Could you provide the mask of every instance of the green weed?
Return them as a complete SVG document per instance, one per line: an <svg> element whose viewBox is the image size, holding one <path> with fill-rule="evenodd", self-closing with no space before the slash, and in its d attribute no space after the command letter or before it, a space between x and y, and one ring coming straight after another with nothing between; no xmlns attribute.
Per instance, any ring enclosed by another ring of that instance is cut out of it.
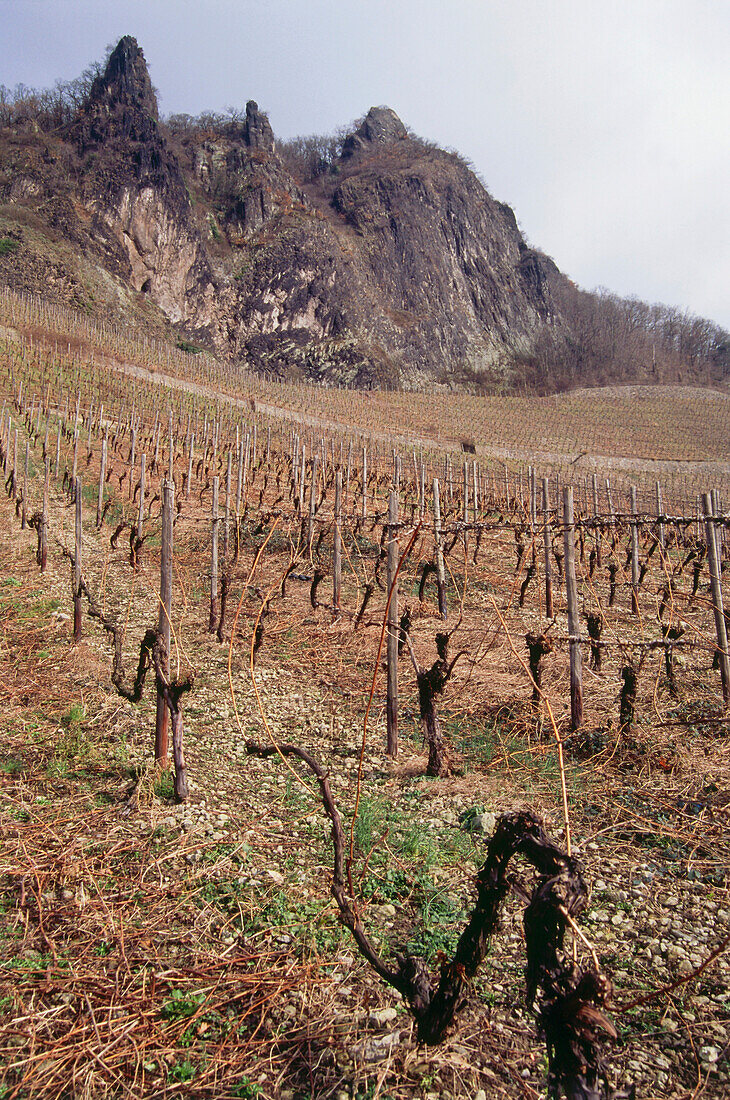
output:
<svg viewBox="0 0 730 1100"><path fill-rule="evenodd" d="M226 844L222 843L206 849L201 852L201 862L208 864L215 864L224 859L229 859L232 864L240 866L247 862L249 850L249 845L245 843L233 844Z"/></svg>
<svg viewBox="0 0 730 1100"><path fill-rule="evenodd" d="M303 786L301 782L287 774L285 792L283 798L284 804L293 809L311 809L311 800L309 794Z"/></svg>
<svg viewBox="0 0 730 1100"><path fill-rule="evenodd" d="M82 705L73 704L70 709L67 716L61 722L67 726L69 730L77 731L81 728L85 720L85 711Z"/></svg>
<svg viewBox="0 0 730 1100"><path fill-rule="evenodd" d="M263 1094L261 1087L244 1075L236 1085L231 1090L231 1095L242 1100L256 1100L264 1095Z"/></svg>
<svg viewBox="0 0 730 1100"><path fill-rule="evenodd" d="M169 1074L170 1080L186 1083L191 1081L194 1077L197 1071L196 1066L192 1064L188 1058L184 1062L178 1063L170 1069Z"/></svg>
<svg viewBox="0 0 730 1100"><path fill-rule="evenodd" d="M367 856L390 829L391 822L390 817L392 806L388 803L376 797L366 797L361 799L358 809L358 815L355 821L354 830L355 843L360 854Z"/></svg>
<svg viewBox="0 0 730 1100"><path fill-rule="evenodd" d="M18 775L22 773L24 769L24 765L21 759L12 757L5 760L0 761L0 772L7 775Z"/></svg>
<svg viewBox="0 0 730 1100"><path fill-rule="evenodd" d="M49 778L67 778L84 772L98 758L95 743L89 738L86 728L86 712L81 704L73 704L66 715L60 719L60 731L52 757L48 760L45 770Z"/></svg>
<svg viewBox="0 0 730 1100"><path fill-rule="evenodd" d="M26 955L20 956L15 956L5 961L4 965L8 968L18 970L39 971L46 970L48 966L53 964L54 960L50 954L44 954L37 952L30 952Z"/></svg>
<svg viewBox="0 0 730 1100"><path fill-rule="evenodd" d="M174 772L170 769L165 769L157 778L154 784L154 792L157 797L163 800L168 801L173 800L175 795L174 786Z"/></svg>
<svg viewBox="0 0 730 1100"><path fill-rule="evenodd" d="M202 991L195 993L176 988L171 990L171 997L162 1007L160 1011L162 1017L167 1020L174 1021L190 1018L197 1012L205 1000L205 995Z"/></svg>

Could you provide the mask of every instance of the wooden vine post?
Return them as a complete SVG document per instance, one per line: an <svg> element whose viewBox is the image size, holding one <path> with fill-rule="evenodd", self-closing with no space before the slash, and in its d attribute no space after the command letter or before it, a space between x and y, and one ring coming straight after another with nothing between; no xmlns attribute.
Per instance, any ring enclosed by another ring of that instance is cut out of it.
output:
<svg viewBox="0 0 730 1100"><path fill-rule="evenodd" d="M144 519L144 508L146 484L146 454L142 453L140 457L139 499L138 505L137 528L138 537L141 538L142 534Z"/></svg>
<svg viewBox="0 0 730 1100"><path fill-rule="evenodd" d="M229 553L229 535L232 485L232 453L229 448L227 456L226 490L224 510L223 558L224 568L224 573L228 563Z"/></svg>
<svg viewBox="0 0 730 1100"><path fill-rule="evenodd" d="M136 428L133 427L131 431L131 441L129 457L129 473L128 496L131 501L133 492L133 483L134 471L136 460L136 439L137 435Z"/></svg>
<svg viewBox="0 0 730 1100"><path fill-rule="evenodd" d="M721 524L715 527L717 551L720 563L722 563L725 547L725 524ZM713 513L716 518L720 517L722 510L720 495L718 489L713 489L711 492L713 509Z"/></svg>
<svg viewBox="0 0 730 1100"><path fill-rule="evenodd" d="M319 461L319 456L315 454L313 459L312 468L312 472L310 488L309 507L307 525L307 550L311 553L314 530L314 523L316 508L316 501L317 481Z"/></svg>
<svg viewBox="0 0 730 1100"><path fill-rule="evenodd" d="M723 603L720 560L712 497L710 493L703 493L703 504L713 607L717 634L718 650L724 704L726 708L730 705L730 659L728 653L728 642Z"/></svg>
<svg viewBox="0 0 730 1100"><path fill-rule="evenodd" d="M169 679L172 597L172 550L174 499L174 484L167 480L163 485L160 580L160 607L158 623L158 631L162 645L161 673ZM155 761L161 771L165 768L168 756L168 707L162 688L158 684L156 706L155 751Z"/></svg>
<svg viewBox="0 0 730 1100"><path fill-rule="evenodd" d="M473 515L475 527L478 523L478 516L480 503L479 480L479 467L477 461L474 461L473 466Z"/></svg>
<svg viewBox="0 0 730 1100"><path fill-rule="evenodd" d="M639 616L639 602L638 598L639 584L638 525L637 491L635 486L630 487L630 509L631 513L630 526L631 581L631 601L633 614Z"/></svg>
<svg viewBox="0 0 730 1100"><path fill-rule="evenodd" d="M78 427L76 427L74 433L73 457L71 477L69 481L69 486L73 493L75 489L77 478L79 440L80 436Z"/></svg>
<svg viewBox="0 0 730 1100"><path fill-rule="evenodd" d="M602 564L601 533L599 523L599 502L597 476L594 472L592 478L593 516L595 526L594 535L595 562L599 568Z"/></svg>
<svg viewBox="0 0 730 1100"><path fill-rule="evenodd" d="M10 442L10 424L11 418L9 413L6 420L5 411L5 404L3 404L2 419L0 427L0 435L2 438L2 457L3 475L7 474L9 458Z"/></svg>
<svg viewBox="0 0 730 1100"><path fill-rule="evenodd" d="M11 476L12 494L12 499L17 500L17 465L18 443L18 431L17 427L14 431L14 436L13 455Z"/></svg>
<svg viewBox="0 0 730 1100"><path fill-rule="evenodd" d="M211 555L210 605L208 632L215 633L218 620L218 531L219 521L218 509L219 487L219 478L216 474L213 478L212 487L212 532Z"/></svg>
<svg viewBox="0 0 730 1100"><path fill-rule="evenodd" d="M658 543L663 556L666 548L665 526L663 520L664 511L663 506L661 483L657 479L655 483L657 517L658 523L657 527Z"/></svg>
<svg viewBox="0 0 730 1100"><path fill-rule="evenodd" d="M341 578L342 556L341 531L342 487L342 473L339 469L336 473L335 484L334 519L333 550L333 608L336 613L340 611L341 593Z"/></svg>
<svg viewBox="0 0 730 1100"><path fill-rule="evenodd" d="M615 518L610 480L607 478L605 480L605 484L608 512L608 518L609 528L613 537L615 529Z"/></svg>
<svg viewBox="0 0 730 1100"><path fill-rule="evenodd" d="M552 619L554 615L551 550L552 543L549 522L549 487L547 478L542 478L543 540L545 583L545 614L548 619Z"/></svg>
<svg viewBox="0 0 730 1100"><path fill-rule="evenodd" d="M299 472L299 483L298 508L300 516L303 514L305 494L306 453L306 444L302 443ZM248 459L248 433L247 438L246 459Z"/></svg>
<svg viewBox="0 0 730 1100"><path fill-rule="evenodd" d="M48 517L50 482L50 458L46 454L45 461L45 472L42 505L42 509L40 518L38 536L38 563L42 574L47 570L48 526Z"/></svg>
<svg viewBox="0 0 730 1100"><path fill-rule="evenodd" d="M464 530L464 545L466 549L468 541L468 536L467 527L468 523L469 493L468 464L465 460L463 468L463 510L462 515Z"/></svg>
<svg viewBox="0 0 730 1100"><path fill-rule="evenodd" d="M573 491L573 486L565 486L563 492L564 514L564 561L568 618L571 700L571 731L576 732L582 724L583 710L582 661L580 645L580 626L575 561L575 533Z"/></svg>
<svg viewBox="0 0 730 1100"><path fill-rule="evenodd" d="M387 699L386 706L387 728L387 754L393 757L397 755L398 743L398 591L396 576L398 564L398 494L392 490L389 497L387 561L387 571L388 591L391 595L387 618Z"/></svg>
<svg viewBox="0 0 730 1100"><path fill-rule="evenodd" d="M441 537L441 517L439 479L433 478L433 487L434 528L438 599L439 613L442 619L446 621L448 613L446 594L445 569Z"/></svg>
<svg viewBox="0 0 730 1100"><path fill-rule="evenodd" d="M190 499L194 454L195 434L196 433L192 432L189 439L188 456L188 463L185 487L185 495L186 499Z"/></svg>
<svg viewBox="0 0 730 1100"><path fill-rule="evenodd" d="M534 467L530 465L528 468L529 494L530 532L531 540L534 539L537 523L536 519L537 505L536 482L536 472Z"/></svg>
<svg viewBox="0 0 730 1100"><path fill-rule="evenodd" d="M21 529L25 529L27 525L27 510L28 488L28 480L30 457L30 443L26 441L25 449L24 466L22 497L21 520Z"/></svg>
<svg viewBox="0 0 730 1100"><path fill-rule="evenodd" d="M56 479L58 479L60 470L61 437L62 435L62 423L60 419L57 428L56 448L54 470Z"/></svg>
<svg viewBox="0 0 730 1100"><path fill-rule="evenodd" d="M82 489L81 480L77 478L74 483L75 503L75 542L73 564L73 639L76 645L81 638L82 598L81 584L82 574Z"/></svg>
<svg viewBox="0 0 730 1100"><path fill-rule="evenodd" d="M106 428L102 444L100 467L100 473L98 490L96 520L96 524L97 530L101 525L101 520L103 508L103 499L107 459L108 441L108 427Z"/></svg>

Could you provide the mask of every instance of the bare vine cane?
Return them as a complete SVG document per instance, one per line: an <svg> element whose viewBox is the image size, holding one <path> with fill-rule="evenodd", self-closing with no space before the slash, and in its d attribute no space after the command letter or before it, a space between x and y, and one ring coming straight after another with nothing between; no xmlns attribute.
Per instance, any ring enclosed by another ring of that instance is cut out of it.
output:
<svg viewBox="0 0 730 1100"><path fill-rule="evenodd" d="M539 819L526 811L502 815L488 846L486 859L476 878L477 900L451 960L442 963L438 977L430 975L424 960L407 952L394 953L394 965L385 961L365 929L349 880L351 876L346 859L346 839L340 814L334 800L327 771L304 749L289 743L262 745L247 741L247 752L258 757L296 756L316 775L324 809L332 825L333 861L331 893L362 957L385 982L402 994L415 1020L419 1041L431 1045L441 1043L467 1001L471 983L487 953L491 937L496 930L501 905L513 883L507 875L509 861L519 853L538 871L538 881L531 891L520 886L517 892L529 902L524 917L527 958L526 968L528 1003L533 1006L540 993L537 1018L547 1043L549 1096L556 1098L564 1094L569 1100L606 1100L609 1094L602 1048L606 1039L616 1039L616 1029L603 1012L612 990L610 981L595 965L585 970L563 951L565 934L588 904L587 890L578 862L557 847L548 837Z"/></svg>

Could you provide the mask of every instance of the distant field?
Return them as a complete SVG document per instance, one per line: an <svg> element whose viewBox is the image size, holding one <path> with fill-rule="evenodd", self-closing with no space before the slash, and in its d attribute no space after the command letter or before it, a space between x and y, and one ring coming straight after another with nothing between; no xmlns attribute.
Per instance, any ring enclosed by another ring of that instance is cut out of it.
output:
<svg viewBox="0 0 730 1100"><path fill-rule="evenodd" d="M255 408L275 428L300 424L337 440L370 441L386 455L395 446L407 455L411 448L433 453L461 451L463 443L473 447L482 469L507 467L514 477L533 465L539 476L557 476L580 485L595 474L601 488L607 477L620 492L633 484L648 497L659 480L666 502L681 500L694 506L699 493L715 487L726 501L730 495L730 395L727 391L695 387L630 385L578 390L547 397L336 390L309 383L281 383L261 378L233 365L136 336L40 302L22 301L7 293L0 305L5 336L12 341L29 337L57 349L67 346L83 357L102 355L110 365L136 377L152 375L159 382L197 391L215 400L216 394Z"/></svg>
<svg viewBox="0 0 730 1100"><path fill-rule="evenodd" d="M726 493L730 487L730 395L721 391L689 387L645 386L609 387L574 391L549 397L486 396L343 391L311 386L251 382L251 389L271 412L273 407L323 426L353 429L398 443L460 451L462 443L473 444L478 458L502 460L513 469L533 464L544 476L559 473L577 481L594 473L619 487L634 483L647 489L658 479L671 494L691 499L711 486Z"/></svg>
<svg viewBox="0 0 730 1100"><path fill-rule="evenodd" d="M478 449L502 448L516 452L553 452L563 454L586 451L594 455L669 461L727 461L730 456L728 429L730 395L717 390L662 386L626 386L579 390L548 397L485 396L378 392L355 393L318 387L262 384L269 402L300 409L313 416L325 416L364 430L388 431L444 445L458 445L464 440L474 441Z"/></svg>

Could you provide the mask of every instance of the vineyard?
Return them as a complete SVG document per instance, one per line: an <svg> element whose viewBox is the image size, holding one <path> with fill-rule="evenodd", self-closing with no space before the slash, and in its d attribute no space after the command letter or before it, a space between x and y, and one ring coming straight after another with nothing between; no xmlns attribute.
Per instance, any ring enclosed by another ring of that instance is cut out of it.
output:
<svg viewBox="0 0 730 1100"><path fill-rule="evenodd" d="M242 373L193 348L164 346L7 291L0 300L0 451L5 489L2 680L6 722L3 734L4 930L0 963L0 1055L6 1096L131 1095L401 1097L536 1096L562 1088L567 1095L606 1095L608 1086L650 1096L721 1096L728 1089L727 710L730 699L727 629L728 395L654 386L533 398L365 393L281 383ZM506 862L519 852L538 872L506 875ZM536 1008L525 1000L525 950Z"/></svg>

